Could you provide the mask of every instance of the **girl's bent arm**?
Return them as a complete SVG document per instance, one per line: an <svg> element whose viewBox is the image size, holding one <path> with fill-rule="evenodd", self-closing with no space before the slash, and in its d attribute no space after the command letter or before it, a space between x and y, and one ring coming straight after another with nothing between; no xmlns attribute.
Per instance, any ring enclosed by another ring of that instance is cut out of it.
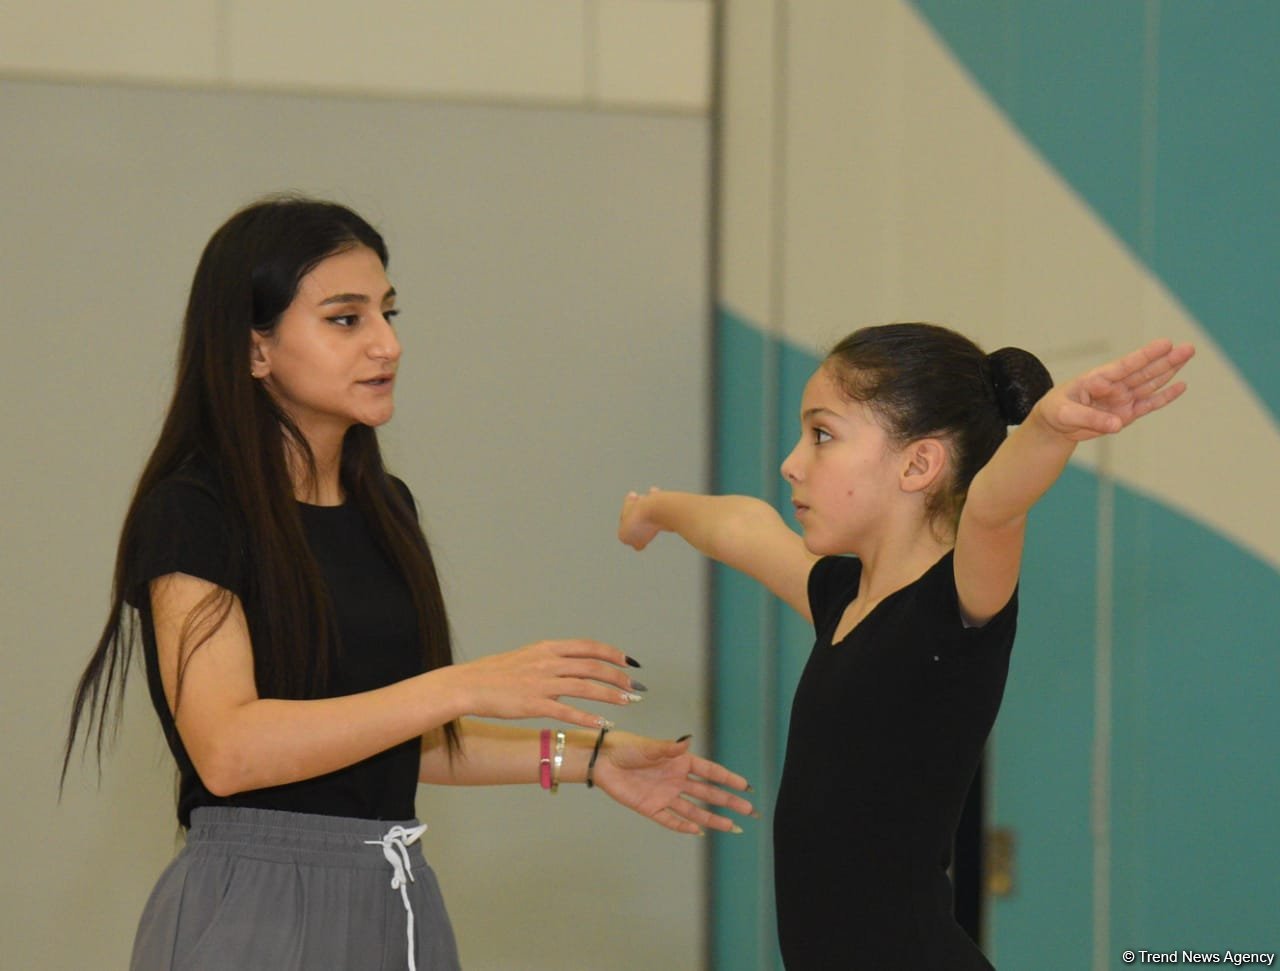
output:
<svg viewBox="0 0 1280 971"><path fill-rule="evenodd" d="M1168 383L1194 353L1192 345L1174 345L1161 339L1049 390L973 480L957 528L955 552L956 587L965 622L979 627L1006 605L1017 583L1028 511L1061 475L1078 442L1120 431L1138 419L1174 401L1185 389L1183 382Z"/></svg>
<svg viewBox="0 0 1280 971"><path fill-rule="evenodd" d="M236 599L221 626L197 649L185 655L180 697L177 691L179 660L185 624L215 587L206 581L180 573L153 580L151 596L160 671L165 693L183 743L206 788L220 796L312 778L348 766L469 713L508 718L552 717L586 727L598 726L600 718L558 702L561 695L625 705L631 679L620 669L627 661L618 649L591 641L546 642L461 665L451 665L371 691L340 697L302 701L259 698L255 685L251 640L242 607Z"/></svg>
<svg viewBox="0 0 1280 971"><path fill-rule="evenodd" d="M643 496L631 493L624 499L618 533L620 540L638 550L644 549L660 531L674 532L704 555L753 577L804 617L811 620L807 591L808 574L818 558L806 549L803 538L790 529L774 508L760 499L742 496L712 496L652 489Z"/></svg>

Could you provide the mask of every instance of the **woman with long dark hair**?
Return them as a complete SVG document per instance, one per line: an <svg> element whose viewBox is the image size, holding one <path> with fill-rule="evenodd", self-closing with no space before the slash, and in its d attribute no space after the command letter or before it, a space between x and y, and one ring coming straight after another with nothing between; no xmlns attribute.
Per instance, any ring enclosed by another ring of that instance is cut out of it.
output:
<svg viewBox="0 0 1280 971"><path fill-rule="evenodd" d="M547 641L463 664L452 663L449 626L434 564L408 488L384 469L374 429L391 418L400 347L392 326L396 301L383 238L357 214L337 204L286 196L261 201L235 214L208 242L195 274L185 318L173 400L122 527L107 623L76 692L64 758L63 777L82 727L100 752L113 709L117 717L135 644L140 640L150 695L179 769L178 817L188 839L149 899L134 946L134 969L457 968L456 948L439 889L416 841L424 828L413 818L416 784L538 783L554 792L561 782L584 782L676 832L737 831L732 821L690 800L749 814L745 779L688 752L688 741L666 742L615 732L606 720L560 701L563 696L623 706L640 699L634 661L612 646L589 640ZM469 718L554 718L580 731L539 731Z"/></svg>

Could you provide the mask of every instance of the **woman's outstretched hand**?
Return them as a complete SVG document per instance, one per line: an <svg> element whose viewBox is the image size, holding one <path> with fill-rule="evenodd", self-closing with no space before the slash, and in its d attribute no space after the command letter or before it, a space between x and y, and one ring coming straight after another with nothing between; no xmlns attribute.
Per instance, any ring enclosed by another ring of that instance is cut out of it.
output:
<svg viewBox="0 0 1280 971"><path fill-rule="evenodd" d="M506 719L549 718L588 728L601 728L607 720L559 701L565 696L622 706L641 700L625 668L639 666L617 648L597 641L580 639L542 641L514 650L451 666L448 671L463 714Z"/></svg>
<svg viewBox="0 0 1280 971"><path fill-rule="evenodd" d="M752 804L731 791L749 791L747 780L715 762L690 754L688 737L678 741L664 741L621 732L611 732L606 737L594 771L594 784L617 802L671 830L692 835L703 835L706 828L735 833L742 831L730 818L711 811L693 800L748 816L756 816Z"/></svg>
<svg viewBox="0 0 1280 971"><path fill-rule="evenodd" d="M618 536L620 541L638 551L643 550L661 531L658 526L649 521L645 515L643 497L635 492L629 492L624 499L619 519ZM656 486L649 489L649 494L656 494L659 490Z"/></svg>
<svg viewBox="0 0 1280 971"><path fill-rule="evenodd" d="M1035 410L1049 428L1073 441L1083 441L1120 431L1139 418L1165 406L1180 396L1187 387L1183 382L1169 383L1195 352L1191 344L1174 345L1166 338L1152 342L1118 359L1098 367L1053 388L1037 404Z"/></svg>

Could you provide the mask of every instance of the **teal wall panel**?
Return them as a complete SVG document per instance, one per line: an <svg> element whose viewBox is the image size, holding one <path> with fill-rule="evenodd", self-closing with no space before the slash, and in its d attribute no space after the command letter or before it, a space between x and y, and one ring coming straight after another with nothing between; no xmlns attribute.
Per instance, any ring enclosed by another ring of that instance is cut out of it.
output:
<svg viewBox="0 0 1280 971"><path fill-rule="evenodd" d="M1142 947L1144 942L1201 940L1204 947L1276 948L1280 900L1280 773L1277 769L1280 730L1280 573L1193 521L1131 490L1116 490L1115 689L1113 892L1115 922L1111 938L1118 947Z"/></svg>
<svg viewBox="0 0 1280 971"><path fill-rule="evenodd" d="M1184 0L1160 4L1156 144L1152 181L1154 250L1149 265L1214 336L1269 409L1280 420L1280 381L1276 369L1280 353L1280 161L1280 4L1272 0Z"/></svg>
<svg viewBox="0 0 1280 971"><path fill-rule="evenodd" d="M1071 466L1030 515L1019 593L1019 628L1003 705L992 738L989 825L1012 828L1017 844L1014 893L992 901L989 922L995 958L999 967L1073 971L1088 967L1092 934L1092 839L1090 823L1091 759L1094 713L1094 662L1097 615L1097 528L1099 484L1094 473Z"/></svg>
<svg viewBox="0 0 1280 971"><path fill-rule="evenodd" d="M722 566L713 567L713 658L712 662L714 757L750 778L757 791L754 798L764 811L772 807L776 757L771 638L776 612L768 596L754 581ZM763 334L724 308L716 319L715 492L764 495L767 441L762 433L773 402L766 402L765 374L774 353ZM748 826L741 837L711 841L712 916L711 953L712 967L762 971L775 966L765 958L775 950L770 812L761 821Z"/></svg>

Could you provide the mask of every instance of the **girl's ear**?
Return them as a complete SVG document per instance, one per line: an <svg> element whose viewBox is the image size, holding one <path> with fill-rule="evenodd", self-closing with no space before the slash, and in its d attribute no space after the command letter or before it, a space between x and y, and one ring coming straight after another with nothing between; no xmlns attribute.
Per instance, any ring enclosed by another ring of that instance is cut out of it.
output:
<svg viewBox="0 0 1280 971"><path fill-rule="evenodd" d="M900 483L903 490L907 492L919 492L927 490L940 480L945 471L949 458L949 453L941 440L934 438L926 438L910 443L903 451L903 462Z"/></svg>

